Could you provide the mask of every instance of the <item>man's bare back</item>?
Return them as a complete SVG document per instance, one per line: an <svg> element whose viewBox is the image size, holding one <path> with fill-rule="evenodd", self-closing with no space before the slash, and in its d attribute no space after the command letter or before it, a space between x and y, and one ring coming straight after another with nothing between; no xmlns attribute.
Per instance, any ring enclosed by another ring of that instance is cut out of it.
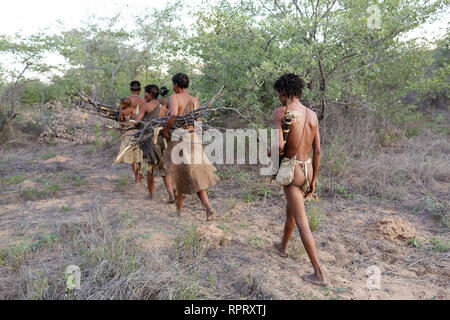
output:
<svg viewBox="0 0 450 320"><path fill-rule="evenodd" d="M318 119L316 113L299 102L288 105L287 112L296 111L300 113L301 117L292 122L287 140L286 148L284 153L285 157L290 158L296 155L296 159L304 162L308 160L314 145L314 143L320 143L320 138L318 128ZM274 120L276 128L280 129L279 143L280 149L283 148L284 144L281 127L281 122L285 112L286 107L278 107L274 113ZM295 168L294 177L292 185L299 187L305 182L305 177L304 172L298 164ZM314 174L313 172L314 162L306 164L308 167L308 180L310 184L313 180ZM305 118L307 112L306 127L305 124ZM305 125L304 134L303 132L303 128Z"/></svg>
<svg viewBox="0 0 450 320"><path fill-rule="evenodd" d="M180 116L184 114L186 108L190 108L193 107L193 104L198 105L198 98L190 95L186 92L188 91L184 91L180 93L174 93L170 98L170 107L169 111L170 115ZM190 127L186 127L186 129L193 129L193 126L188 126Z"/></svg>
<svg viewBox="0 0 450 320"><path fill-rule="evenodd" d="M194 103L198 104L198 98L190 95L186 92L181 92L183 93L175 93L171 96L170 101L170 112L171 114L175 114L178 116L182 116L185 111L186 108L191 107L192 103Z"/></svg>
<svg viewBox="0 0 450 320"><path fill-rule="evenodd" d="M129 96L129 97L131 101L131 105L135 112L138 106L140 107L146 103L145 99L139 96L135 95L134 95Z"/></svg>
<svg viewBox="0 0 450 320"><path fill-rule="evenodd" d="M282 123L285 113L293 112L294 118L291 123L284 150L284 157L289 158L295 157L297 161L294 170L294 177L292 183L283 187L287 202L286 209L286 220L282 240L274 245L282 257L287 257L286 249L294 228L298 227L303 244L314 269L314 273L302 275L302 279L313 284L324 285L325 282L318 258L316 246L309 224L304 205L304 198L314 193L317 175L320 163L320 137L318 127L318 120L316 114L311 110L302 105L300 100L305 83L297 74L283 74L274 84L274 89L277 90L280 102L287 107L277 108L274 112L274 123L279 132L279 138L280 152L284 146L282 127ZM311 151L313 151L313 158L311 164L310 157ZM307 176L309 184L306 182L305 175Z"/></svg>

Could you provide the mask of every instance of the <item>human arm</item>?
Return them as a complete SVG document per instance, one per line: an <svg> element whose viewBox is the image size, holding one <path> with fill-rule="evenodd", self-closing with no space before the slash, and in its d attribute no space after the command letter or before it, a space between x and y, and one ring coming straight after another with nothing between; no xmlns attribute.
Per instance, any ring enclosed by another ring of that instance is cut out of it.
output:
<svg viewBox="0 0 450 320"><path fill-rule="evenodd" d="M313 171L312 180L310 185L310 189L306 192L305 196L308 196L315 193L316 181L321 159L321 152L320 139L319 126L317 118L317 116L315 116L316 120L316 126L313 143Z"/></svg>
<svg viewBox="0 0 450 320"><path fill-rule="evenodd" d="M133 110L134 109L128 106L126 107L121 107L120 111L119 112L119 119L121 122L125 121L125 117L130 116L132 114Z"/></svg>
<svg viewBox="0 0 450 320"><path fill-rule="evenodd" d="M178 102L175 96L173 94L170 99L170 105L169 112L170 114L168 119L166 125L162 131L162 134L164 138L168 139L170 138L170 134L169 133L171 128L177 117L178 113Z"/></svg>
<svg viewBox="0 0 450 320"><path fill-rule="evenodd" d="M140 122L144 117L147 111L147 104L145 104L141 107L140 108L139 113L135 116L135 120L138 122Z"/></svg>

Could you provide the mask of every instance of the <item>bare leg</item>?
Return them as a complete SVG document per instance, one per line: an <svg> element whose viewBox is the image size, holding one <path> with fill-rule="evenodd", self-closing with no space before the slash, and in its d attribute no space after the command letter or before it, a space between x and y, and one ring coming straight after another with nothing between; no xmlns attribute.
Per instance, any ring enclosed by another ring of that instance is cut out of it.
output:
<svg viewBox="0 0 450 320"><path fill-rule="evenodd" d="M183 197L182 194L175 194L176 204L177 210L179 215L181 216L182 214L182 201Z"/></svg>
<svg viewBox="0 0 450 320"><path fill-rule="evenodd" d="M153 200L154 188L154 180L153 171L147 171L147 181L149 193L149 199L152 200Z"/></svg>
<svg viewBox="0 0 450 320"><path fill-rule="evenodd" d="M135 182L137 183L139 182L138 167L137 163L135 161L132 165L132 167L135 177Z"/></svg>
<svg viewBox="0 0 450 320"><path fill-rule="evenodd" d="M210 206L208 196L206 190L202 190L197 193L197 194L201 202L202 206L205 211L207 215L207 221L208 221L212 220L215 213L215 212Z"/></svg>
<svg viewBox="0 0 450 320"><path fill-rule="evenodd" d="M284 258L287 257L286 251L288 242L292 234L293 230L295 226L295 220L290 209L289 210L289 206L286 206L286 218L283 236L282 241L279 243L274 243L274 246L278 249L280 256Z"/></svg>
<svg viewBox="0 0 450 320"><path fill-rule="evenodd" d="M139 167L138 165L139 169L139 181L142 181L144 178L142 168L143 167L141 163L139 161Z"/></svg>
<svg viewBox="0 0 450 320"><path fill-rule="evenodd" d="M166 189L169 195L169 201L168 199L167 203L173 203L175 202L173 190L171 182L169 176L164 176L162 177L165 184Z"/></svg>
<svg viewBox="0 0 450 320"><path fill-rule="evenodd" d="M325 284L322 271L319 262L316 249L316 245L310 229L304 206L304 199L301 191L298 187L292 186L284 188L288 204L299 230L303 244L313 266L314 270L314 274L302 276L303 280L316 284Z"/></svg>

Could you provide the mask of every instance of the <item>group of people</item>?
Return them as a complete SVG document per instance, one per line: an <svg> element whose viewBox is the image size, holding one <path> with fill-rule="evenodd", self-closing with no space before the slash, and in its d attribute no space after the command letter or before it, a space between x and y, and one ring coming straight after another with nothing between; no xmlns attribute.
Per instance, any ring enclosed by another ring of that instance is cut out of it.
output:
<svg viewBox="0 0 450 320"><path fill-rule="evenodd" d="M148 199L153 200L154 194L154 170L157 170L162 177L169 197L167 203L176 203L178 214L182 216L182 204L183 194L197 194L200 200L208 222L212 220L216 212L210 205L206 189L215 185L220 180L215 173L216 169L203 153L203 160L201 164L187 161L180 164L171 161L171 154L174 147L183 141L171 141L171 129L177 117L198 108L198 99L188 93L189 79L185 73L177 73L172 77L173 93L167 100L168 89L164 87L159 88L156 84L148 84L144 89L144 98L140 97L141 87L139 81L131 81L130 86L131 96L120 99L120 128L124 131L121 137L121 152L130 145L132 138L131 134L139 130L135 127L145 118L145 122L158 118L168 116L166 125L154 139L148 139L144 145L132 147L121 157L121 162L131 164L135 177L136 184L144 178L142 171L145 163L147 168ZM187 140L194 141L194 126L184 126L185 131L193 138Z"/></svg>
<svg viewBox="0 0 450 320"><path fill-rule="evenodd" d="M147 180L150 200L154 197L154 183L153 170L157 170L163 178L169 196L168 203L176 203L177 211L181 217L183 194L197 194L200 200L208 222L214 218L215 210L210 206L206 189L216 184L219 179L214 173L215 168L202 152L202 164L192 162L178 164L171 161L172 149L181 141L171 141L171 129L177 117L193 110L199 106L198 99L188 93L189 79L186 74L176 73L172 79L174 93L167 99L168 90L164 87L160 88L152 83L144 88L144 98L140 97L140 84L137 80L130 83L131 96L121 99L120 125L123 130L127 130L128 134L121 134L121 151L129 145L132 133L137 123L143 119L147 121L168 115L165 127L158 131L158 137L149 141L149 145L132 148L123 156L122 161L131 164L137 183L144 178L142 171L144 160L147 165ZM279 150L283 157L280 169L292 171L286 175L291 177L288 183L282 183L287 202L285 226L281 242L273 243L281 257L287 257L286 249L294 228L298 227L303 244L313 266L314 273L301 276L305 281L321 285L325 284L323 272L319 263L315 242L310 229L303 201L314 193L320 161L320 138L317 114L300 102L304 85L303 79L298 75L290 73L280 76L273 85L283 106L274 109L274 125L279 131ZM192 126L184 127L192 138L187 141L194 141L195 132ZM313 159L309 158L313 152Z"/></svg>

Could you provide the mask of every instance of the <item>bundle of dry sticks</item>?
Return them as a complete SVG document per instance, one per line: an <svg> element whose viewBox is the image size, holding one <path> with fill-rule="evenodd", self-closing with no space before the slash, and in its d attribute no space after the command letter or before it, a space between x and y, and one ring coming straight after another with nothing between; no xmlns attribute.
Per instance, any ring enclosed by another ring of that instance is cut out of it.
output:
<svg viewBox="0 0 450 320"><path fill-rule="evenodd" d="M115 121L119 121L119 107L107 105L100 102L95 101L90 97L82 92L77 91L78 95L74 100L76 101L76 106L81 108L89 112ZM230 108L211 108L212 104L215 103L222 94L223 86L218 93L208 102L203 104L198 108L181 116L178 116L172 126L172 130L192 125L200 118L203 118L208 113L214 112L220 109L228 109L235 110ZM136 133L132 134L135 138L141 138L145 137L156 128L165 126L169 117L167 116L155 119L149 119L145 117L140 122L136 122L137 128L140 130ZM206 123L204 128L208 129L209 127Z"/></svg>
<svg viewBox="0 0 450 320"><path fill-rule="evenodd" d="M104 104L101 102L96 102L90 97L84 93L77 90L78 96L74 98L76 106L85 110L90 113L97 114L102 117L115 121L119 121L119 113L120 111L118 107Z"/></svg>
<svg viewBox="0 0 450 320"><path fill-rule="evenodd" d="M163 117L154 119L147 119L144 117L142 121L136 122L136 127L127 129L123 134L128 134L133 137L132 141L128 147L123 150L116 160L117 161L131 148L138 146L142 149L146 149L151 142L155 143L161 131L165 126L169 117L168 115ZM207 114L215 113L219 109L228 109L233 110L235 109L222 107L216 108L211 107L222 94L223 86L218 93L208 102L203 104L198 108L181 116L178 116L171 127L171 131L188 126L194 126L195 122L206 117ZM94 101L92 98L82 92L77 91L79 96L75 99L77 101L76 105L91 113L97 114L105 118L110 119L115 121L119 121L119 108ZM207 122L202 122L202 131L212 128ZM133 131L132 133L126 131Z"/></svg>
<svg viewBox="0 0 450 320"><path fill-rule="evenodd" d="M130 143L117 157L114 163L119 163L121 159L128 150L137 146L144 152L144 159L150 160L154 160L157 147L157 141L163 128L166 126L169 116L165 116L147 121L142 121L135 124L139 125L137 131L133 128L127 130L134 130L130 134L133 138ZM171 128L171 132L177 129L195 125L195 121L205 117L207 113L215 112L218 108L211 108L212 104L216 102L218 97L221 96L222 88L209 102L205 103L198 108L177 117ZM206 122L202 124L202 132L212 127ZM164 150L167 146L165 144Z"/></svg>
<svg viewBox="0 0 450 320"><path fill-rule="evenodd" d="M217 100L221 96L222 88L211 100L203 104L198 108L186 113L182 116L178 116L174 122L171 129L172 130L189 126L193 126L195 121L205 117L207 113L215 112L219 108L210 108ZM169 116L164 116L164 117L153 119L149 121L145 121L145 117L143 120L138 132L132 134L138 141L143 139L153 132L157 128L161 128L165 127ZM207 129L211 127L207 123L203 124L203 129Z"/></svg>

